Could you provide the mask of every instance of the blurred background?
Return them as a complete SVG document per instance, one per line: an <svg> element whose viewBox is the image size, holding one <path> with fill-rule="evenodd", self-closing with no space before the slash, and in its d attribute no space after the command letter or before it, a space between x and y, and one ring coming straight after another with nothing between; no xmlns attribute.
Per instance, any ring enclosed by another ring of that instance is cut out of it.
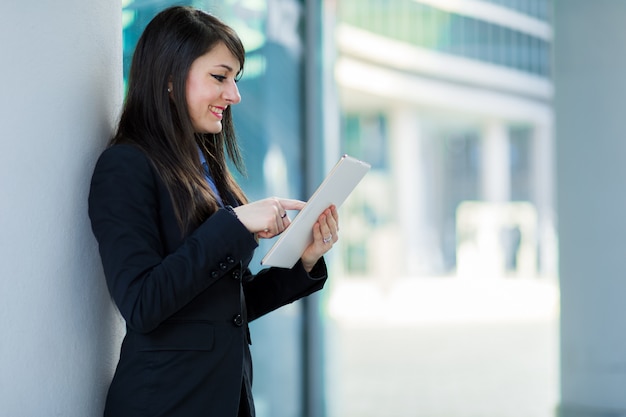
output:
<svg viewBox="0 0 626 417"><path fill-rule="evenodd" d="M342 153L370 162L372 169L341 209L341 239L328 259L332 273L327 289L319 295L253 323L254 386L259 417L286 417L309 415L336 417L424 416L433 417L546 417L554 415L558 402L558 327L557 240L555 226L552 55L552 3L548 0L338 0L309 5L296 0L189 1L223 19L239 32L247 49L247 63L239 86L243 100L233 111L248 170L247 177L239 178L252 200L272 195L307 198ZM136 40L154 14L173 2L162 0L124 1L124 67L127 71ZM257 254L259 260L272 242L265 242Z"/></svg>

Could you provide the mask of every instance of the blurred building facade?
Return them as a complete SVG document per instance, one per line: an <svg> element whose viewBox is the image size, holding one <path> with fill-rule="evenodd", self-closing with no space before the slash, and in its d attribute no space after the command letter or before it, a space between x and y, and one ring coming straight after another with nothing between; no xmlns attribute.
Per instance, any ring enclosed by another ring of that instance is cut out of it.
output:
<svg viewBox="0 0 626 417"><path fill-rule="evenodd" d="M461 0L343 0L334 2L337 17L335 74L341 111L341 150L372 163L373 169L345 208L349 213L348 232L344 234L342 258L347 275L376 277L457 275L466 276L523 276L554 275L556 271L556 239L554 213L552 74L552 51L551 0Z"/></svg>

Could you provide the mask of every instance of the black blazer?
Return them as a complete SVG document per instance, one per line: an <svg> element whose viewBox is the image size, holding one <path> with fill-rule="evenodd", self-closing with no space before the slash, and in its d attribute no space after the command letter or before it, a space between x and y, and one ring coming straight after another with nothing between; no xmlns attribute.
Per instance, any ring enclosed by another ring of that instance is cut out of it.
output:
<svg viewBox="0 0 626 417"><path fill-rule="evenodd" d="M253 236L233 214L222 208L188 232L182 232L176 220L170 195L153 165L143 152L131 145L116 145L104 151L95 166L89 197L89 214L94 234L97 240L109 291L126 323L127 332L122 344L119 362L107 396L105 416L237 417L240 396L254 415L251 393L251 367L248 322L284 305L293 302L322 288L328 275L322 258L309 275L299 262L293 269L268 268L253 276L247 268L257 244Z"/></svg>

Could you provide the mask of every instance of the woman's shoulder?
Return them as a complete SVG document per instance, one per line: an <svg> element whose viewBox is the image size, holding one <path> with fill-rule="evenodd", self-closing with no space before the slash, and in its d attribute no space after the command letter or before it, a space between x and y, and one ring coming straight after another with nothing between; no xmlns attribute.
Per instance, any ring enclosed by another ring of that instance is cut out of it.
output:
<svg viewBox="0 0 626 417"><path fill-rule="evenodd" d="M99 157L96 165L96 169L103 167L107 167L111 168L115 167L120 168L124 168L128 170L140 170L152 167L151 166L150 159L144 151L138 147L130 144L115 144L106 148Z"/></svg>
<svg viewBox="0 0 626 417"><path fill-rule="evenodd" d="M99 157L94 168L93 176L93 180L104 179L108 181L136 183L154 183L156 180L155 169L148 156L143 150L136 146L128 144L115 144L106 148Z"/></svg>
<svg viewBox="0 0 626 417"><path fill-rule="evenodd" d="M140 159L148 160L146 153L141 149L135 145L124 143L120 143L118 144L114 144L109 146L104 150L100 156L100 159L133 159L142 160Z"/></svg>
<svg viewBox="0 0 626 417"><path fill-rule="evenodd" d="M154 192L158 187L158 176L148 156L138 147L125 144L116 144L105 149L99 157L92 174L90 190L90 199L97 198L103 198L125 200L131 197Z"/></svg>

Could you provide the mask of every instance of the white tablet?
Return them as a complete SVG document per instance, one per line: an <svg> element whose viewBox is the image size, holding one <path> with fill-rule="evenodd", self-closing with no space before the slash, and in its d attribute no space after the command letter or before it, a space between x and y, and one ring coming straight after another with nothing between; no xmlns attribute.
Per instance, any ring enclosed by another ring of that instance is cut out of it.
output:
<svg viewBox="0 0 626 417"><path fill-rule="evenodd" d="M351 156L343 155L311 197L303 208L296 216L288 227L280 236L261 261L261 265L288 268L293 267L299 259L306 248L313 241L313 226L322 212L330 206L335 205L338 209L344 201L370 169L370 165Z"/></svg>

